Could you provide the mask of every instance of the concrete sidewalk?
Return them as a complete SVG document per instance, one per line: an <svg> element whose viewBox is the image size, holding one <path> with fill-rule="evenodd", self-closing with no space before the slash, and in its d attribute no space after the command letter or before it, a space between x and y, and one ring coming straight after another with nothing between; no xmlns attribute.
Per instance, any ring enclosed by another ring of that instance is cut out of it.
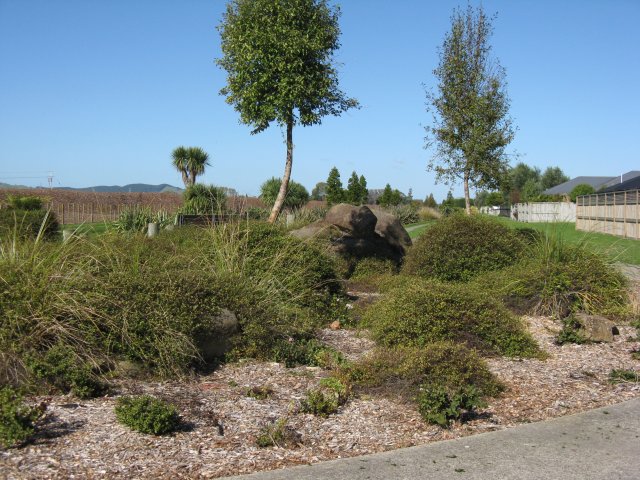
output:
<svg viewBox="0 0 640 480"><path fill-rule="evenodd" d="M462 480L473 479L507 480L512 479L540 480L545 479L580 480L599 479L606 480L623 479L640 480L640 398L623 403L583 413L516 427L510 429L371 455L331 461L304 466L228 478L239 480L262 480L283 479L288 480L333 479L379 480L450 479Z"/></svg>

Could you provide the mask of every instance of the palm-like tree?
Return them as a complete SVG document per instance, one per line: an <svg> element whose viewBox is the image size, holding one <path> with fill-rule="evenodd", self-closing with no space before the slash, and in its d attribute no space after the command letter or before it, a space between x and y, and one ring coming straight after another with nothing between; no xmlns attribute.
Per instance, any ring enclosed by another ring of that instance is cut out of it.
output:
<svg viewBox="0 0 640 480"><path fill-rule="evenodd" d="M202 148L196 147L189 147L179 146L172 151L172 162L174 166L181 174L184 185L187 187L196 183L196 178L204 173L206 166L210 165L208 161L209 156Z"/></svg>

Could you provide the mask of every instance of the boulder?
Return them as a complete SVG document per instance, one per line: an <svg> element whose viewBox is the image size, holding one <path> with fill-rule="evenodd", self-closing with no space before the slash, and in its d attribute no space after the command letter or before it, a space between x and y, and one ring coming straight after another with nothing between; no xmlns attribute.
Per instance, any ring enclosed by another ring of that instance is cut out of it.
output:
<svg viewBox="0 0 640 480"><path fill-rule="evenodd" d="M199 340L200 353L205 361L209 362L217 358L221 357L231 349L231 338L239 331L239 326L237 318L235 314L229 310L222 308L213 316L214 327L210 333Z"/></svg>
<svg viewBox="0 0 640 480"><path fill-rule="evenodd" d="M411 241L408 234L397 218L379 208L364 206L356 206L345 204L338 204L331 208L324 219L315 222L300 229L291 231L291 235L301 239L320 238L328 240L332 249L335 253L348 260L370 257L389 259L399 265Z"/></svg>
<svg viewBox="0 0 640 480"><path fill-rule="evenodd" d="M574 315L575 320L580 324L579 332L588 340L594 342L612 342L614 335L620 334L615 324L611 321L604 317L596 315L589 315L582 313L578 313Z"/></svg>

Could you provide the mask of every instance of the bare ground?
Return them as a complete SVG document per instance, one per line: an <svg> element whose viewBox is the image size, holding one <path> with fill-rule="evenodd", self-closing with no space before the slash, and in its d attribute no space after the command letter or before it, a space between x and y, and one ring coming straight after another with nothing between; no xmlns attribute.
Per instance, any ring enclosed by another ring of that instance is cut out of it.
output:
<svg viewBox="0 0 640 480"><path fill-rule="evenodd" d="M548 360L513 360L498 358L489 360L490 369L508 385L507 391L467 424L457 424L448 430L424 424L414 406L391 398L361 396L348 402L337 415L323 418L297 412L298 401L327 373L318 368L301 367L289 369L280 364L249 362L225 365L211 375L173 382L122 382L118 394L149 393L177 403L184 419L184 429L170 436L156 437L135 433L117 423L113 410L117 395L86 401L65 397L37 398L49 402L47 416L34 441L22 448L0 451L0 478L210 478L365 454L505 428L617 403L640 395L640 383L611 384L607 377L612 368L640 370L640 361L633 359L629 352L640 347L634 328L622 326L613 344L572 345L556 346L552 340L558 327L552 320L542 317L524 317L535 337L549 354ZM290 448L257 448L255 440L262 426L279 418L287 418L288 423L299 435L300 443ZM349 330L324 330L320 337L353 359L372 348L372 342ZM269 385L275 391L271 398L258 400L245 396L247 387Z"/></svg>

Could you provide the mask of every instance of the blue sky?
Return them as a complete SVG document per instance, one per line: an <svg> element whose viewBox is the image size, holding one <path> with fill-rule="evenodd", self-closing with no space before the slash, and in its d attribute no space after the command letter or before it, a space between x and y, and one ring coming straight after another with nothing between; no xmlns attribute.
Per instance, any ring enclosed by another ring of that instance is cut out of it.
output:
<svg viewBox="0 0 640 480"><path fill-rule="evenodd" d="M257 194L264 179L282 174L285 154L282 131L276 126L253 137L218 93L226 78L213 60L221 55L217 27L226 2L222 0L108 0L0 0L0 182L44 186L48 170L54 172L55 186L123 185L129 183L166 183L181 186L180 176L170 165L171 150L179 145L198 145L210 153L212 163L202 181L232 187L243 193ZM539 167L559 166L569 175L616 175L640 167L639 141L640 137L640 0L489 1L481 2L487 12L499 14L494 22L493 53L506 69L512 116L518 129L511 151L520 153L520 160ZM433 87L438 48L448 30L452 9L465 2L402 0L342 0L342 47L338 53L342 89L362 103L362 109L324 120L323 125L295 129L293 178L310 189L336 165L345 183L353 169L366 176L370 188L382 188L387 182L406 193L410 187L417 199L431 193L442 200L449 187L434 184L434 174L425 170L431 152L423 150L424 125L429 124L423 85Z"/></svg>

